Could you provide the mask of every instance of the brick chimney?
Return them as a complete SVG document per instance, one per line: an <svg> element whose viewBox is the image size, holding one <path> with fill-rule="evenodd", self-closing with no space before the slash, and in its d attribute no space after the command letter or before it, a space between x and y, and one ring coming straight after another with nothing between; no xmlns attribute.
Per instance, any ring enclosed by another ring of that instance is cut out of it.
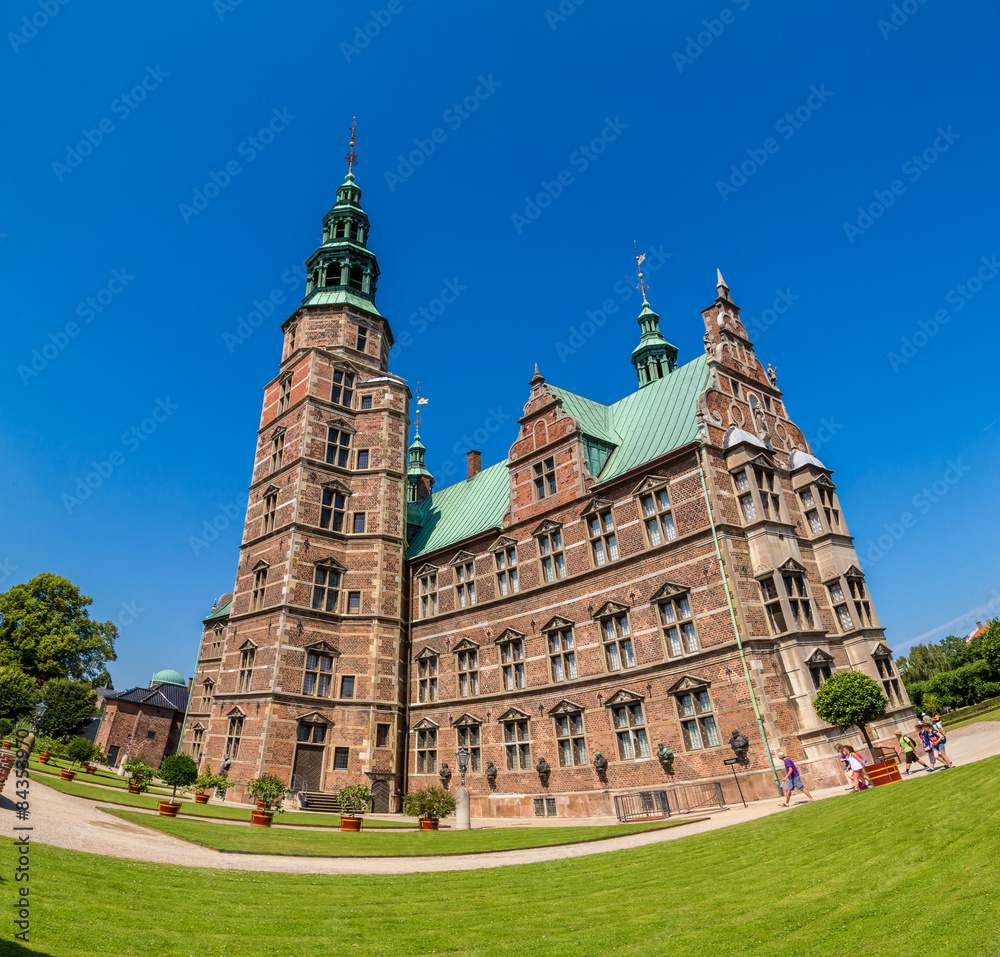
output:
<svg viewBox="0 0 1000 957"><path fill-rule="evenodd" d="M476 450L470 450L467 454L467 462L468 478L471 479L482 471L481 458L481 452Z"/></svg>

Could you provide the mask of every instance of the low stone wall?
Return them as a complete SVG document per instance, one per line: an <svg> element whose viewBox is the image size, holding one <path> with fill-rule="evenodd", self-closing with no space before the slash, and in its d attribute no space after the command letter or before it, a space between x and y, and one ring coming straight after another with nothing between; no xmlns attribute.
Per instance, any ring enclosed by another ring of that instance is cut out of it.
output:
<svg viewBox="0 0 1000 957"><path fill-rule="evenodd" d="M15 754L7 750L0 750L0 792L2 792L7 779L10 775L14 767L15 761Z"/></svg>

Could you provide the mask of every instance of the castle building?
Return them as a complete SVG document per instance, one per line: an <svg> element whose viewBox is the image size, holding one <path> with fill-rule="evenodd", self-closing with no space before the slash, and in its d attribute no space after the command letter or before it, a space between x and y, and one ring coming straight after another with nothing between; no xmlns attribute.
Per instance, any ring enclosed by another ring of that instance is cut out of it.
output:
<svg viewBox="0 0 1000 957"><path fill-rule="evenodd" d="M883 739L909 715L908 702L856 556L830 469L815 457L789 414L774 371L759 361L720 273L714 300L702 310L705 352L681 364L643 290L639 341L632 354L638 388L609 406L570 392L535 374L506 459L482 470L480 453L470 449L467 479L436 491L418 432L408 446L410 391L387 367L393 333L374 303L379 272L354 176L350 170L323 222L322 243L307 261L306 298L283 325L284 344L278 375L266 385L236 583L206 618L182 749L215 768L227 754L236 785L271 770L318 802L347 783L369 783L375 812L397 810L402 792L448 780L459 747L468 749L473 816L582 816L612 813L612 795L704 781L731 784L732 743L745 734L749 745L740 767L744 788L761 796L775 793L774 751L785 749L815 785L840 781L833 744L848 738L816 717L811 699L830 674L850 668L880 681L891 705L871 736Z"/></svg>

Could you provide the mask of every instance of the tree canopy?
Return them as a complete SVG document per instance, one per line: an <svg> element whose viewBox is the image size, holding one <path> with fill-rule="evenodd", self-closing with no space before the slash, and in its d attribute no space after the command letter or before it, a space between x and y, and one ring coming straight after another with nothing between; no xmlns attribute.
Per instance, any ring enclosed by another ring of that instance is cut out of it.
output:
<svg viewBox="0 0 1000 957"><path fill-rule="evenodd" d="M870 749L872 745L865 726L884 717L889 702L877 681L862 672L838 672L827 680L818 691L814 704L815 710L821 719L842 729L855 725L860 729Z"/></svg>
<svg viewBox="0 0 1000 957"><path fill-rule="evenodd" d="M34 706L39 699L40 695L36 680L14 666L0 666L0 717L14 720L32 715Z"/></svg>
<svg viewBox="0 0 1000 957"><path fill-rule="evenodd" d="M50 573L42 573L26 583L18 584L0 596L0 665L15 666L29 676L40 679L65 678L89 681L100 674L108 661L116 660L114 644L118 634L113 621L99 622L91 619L88 610L93 598L81 595L79 589L67 579Z"/></svg>
<svg viewBox="0 0 1000 957"><path fill-rule="evenodd" d="M50 736L58 738L80 731L94 716L97 709L98 696L88 682L80 682L63 679L54 679L47 682L41 690L41 700L46 703L47 708L40 722L40 727Z"/></svg>

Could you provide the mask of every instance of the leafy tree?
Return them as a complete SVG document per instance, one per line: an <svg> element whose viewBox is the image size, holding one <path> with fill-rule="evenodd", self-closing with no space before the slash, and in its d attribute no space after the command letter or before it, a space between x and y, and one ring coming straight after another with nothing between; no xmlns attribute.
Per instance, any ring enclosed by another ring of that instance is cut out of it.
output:
<svg viewBox="0 0 1000 957"><path fill-rule="evenodd" d="M80 729L94 717L97 707L97 695L88 682L62 679L54 679L45 683L41 693L41 700L48 706L40 722L40 726L48 734L54 737L62 737L73 733Z"/></svg>
<svg viewBox="0 0 1000 957"><path fill-rule="evenodd" d="M879 684L872 677L860 672L840 672L828 679L818 691L814 704L815 710L821 719L842 729L855 725L859 728L872 754L874 749L865 726L884 717L888 701Z"/></svg>
<svg viewBox="0 0 1000 957"><path fill-rule="evenodd" d="M944 649L939 645L933 643L928 645L919 644L913 645L907 655L898 659L897 665L908 688L911 683L929 680L935 674L949 669L948 656Z"/></svg>
<svg viewBox="0 0 1000 957"><path fill-rule="evenodd" d="M14 666L0 667L0 716L16 720L21 717L31 715L35 704L39 699L39 692L36 680Z"/></svg>
<svg viewBox="0 0 1000 957"><path fill-rule="evenodd" d="M986 661L995 677L1000 678L1000 618L990 620L987 630L979 640L979 654Z"/></svg>
<svg viewBox="0 0 1000 957"><path fill-rule="evenodd" d="M98 622L91 619L87 608L93 602L67 579L50 573L42 573L25 584L16 585L0 597L0 665L16 665L28 675L44 680L54 678L90 679L100 672L107 661L116 659L114 645L118 630L112 621Z"/></svg>
<svg viewBox="0 0 1000 957"><path fill-rule="evenodd" d="M188 755L181 753L177 753L172 755L165 757L161 763L158 775L165 784L173 788L171 802L175 801L178 787L187 788L194 784L199 775L197 763Z"/></svg>
<svg viewBox="0 0 1000 957"><path fill-rule="evenodd" d="M109 671L103 670L90 680L92 687L96 689L101 688L112 688L114 687L112 678Z"/></svg>
<svg viewBox="0 0 1000 957"><path fill-rule="evenodd" d="M938 703L950 708L957 708L974 704L1000 694L1000 683L996 680L998 676L986 660L978 659L958 668L937 674L924 684L924 697L933 696Z"/></svg>

